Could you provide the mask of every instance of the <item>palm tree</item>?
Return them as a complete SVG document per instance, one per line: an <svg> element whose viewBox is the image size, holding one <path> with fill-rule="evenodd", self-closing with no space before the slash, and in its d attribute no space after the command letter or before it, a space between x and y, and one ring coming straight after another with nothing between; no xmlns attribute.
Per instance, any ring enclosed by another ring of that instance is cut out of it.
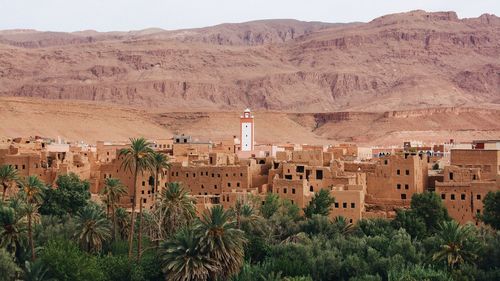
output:
<svg viewBox="0 0 500 281"><path fill-rule="evenodd" d="M265 232L265 223L263 217L257 215L252 206L242 202L241 200L237 200L235 204L231 209L232 213L236 220L236 224L238 229L242 229L246 233L256 232L261 234Z"/></svg>
<svg viewBox="0 0 500 281"><path fill-rule="evenodd" d="M7 190L11 187L12 183L18 180L18 173L16 169L14 169L14 167L10 165L2 165L4 166L0 166L0 181L3 187L2 202L5 201L5 198Z"/></svg>
<svg viewBox="0 0 500 281"><path fill-rule="evenodd" d="M209 211L205 212L200 220L198 230L201 236L200 244L203 252L206 252L209 258L217 263L219 267L217 271L211 272L211 278L225 280L238 273L243 264L244 252L244 247L247 241L242 230L237 229L236 221L232 219L231 212L226 212L220 204L212 207Z"/></svg>
<svg viewBox="0 0 500 281"><path fill-rule="evenodd" d="M113 178L108 178L105 180L104 187L102 193L105 197L107 208L107 216L109 217L110 209L112 214L112 220L113 224L112 226L113 240L116 240L116 211L115 213L116 208L121 196L127 194L126 187L121 183L119 179Z"/></svg>
<svg viewBox="0 0 500 281"><path fill-rule="evenodd" d="M104 241L108 240L111 236L109 222L106 218L103 210L97 206L93 205L87 206L77 213L76 220L76 231L75 236L78 240L80 244L86 251L91 252L98 252L102 249L102 245Z"/></svg>
<svg viewBox="0 0 500 281"><path fill-rule="evenodd" d="M37 204L41 204L43 200L43 191L46 189L44 183L36 176L30 176L20 183L24 194L26 198L27 203Z"/></svg>
<svg viewBox="0 0 500 281"><path fill-rule="evenodd" d="M196 215L194 200L189 196L189 192L183 188L181 184L177 182L168 183L167 188L163 189L155 211L158 212L162 222L162 229L165 233L164 237L171 235L194 219Z"/></svg>
<svg viewBox="0 0 500 281"><path fill-rule="evenodd" d="M141 137L137 139L131 138L131 146L127 148L121 149L119 153L119 157L123 157L122 168L128 170L133 173L134 177L133 188L133 195L132 193L133 200L132 207L130 228L129 239L129 258L131 258L133 249L134 225L134 220L136 203L137 185L137 179L139 171L142 173L146 170L150 170L152 166L152 156L153 151L150 147L150 143ZM140 247L141 241L141 237L139 237L138 242L138 254L141 250ZM139 223L139 230L141 227L141 220ZM140 208L140 213L142 213L142 208Z"/></svg>
<svg viewBox="0 0 500 281"><path fill-rule="evenodd" d="M26 261L25 264L24 272L23 276L23 280L28 281L56 281L56 279L50 278L48 276L48 268L44 266L45 265L41 262L37 262L31 263L28 261Z"/></svg>
<svg viewBox="0 0 500 281"><path fill-rule="evenodd" d="M334 227L338 230L340 234L345 235L351 234L354 230L354 226L352 223L348 222L346 218L342 216L338 216L333 219L333 221Z"/></svg>
<svg viewBox="0 0 500 281"><path fill-rule="evenodd" d="M436 234L441 243L440 250L433 255L433 260L445 262L450 270L453 270L462 264L467 263L473 263L477 257L476 253L479 247L477 240L474 239L474 228L470 225L461 226L457 221L444 221L439 227L438 231Z"/></svg>
<svg viewBox="0 0 500 281"><path fill-rule="evenodd" d="M36 255L34 242L33 235L33 224L39 223L40 215L38 211L39 209L39 205L26 203L24 206L24 210L23 210L26 215L28 223L27 224L28 236L28 240L31 253L31 258L33 262L36 258Z"/></svg>
<svg viewBox="0 0 500 281"><path fill-rule="evenodd" d="M170 161L168 156L162 153L157 152L153 152L152 157L152 171L154 174L154 178L155 180L154 185L154 189L155 199L156 197L157 192L158 194L158 186L160 175L162 175L163 169L170 169L171 166Z"/></svg>
<svg viewBox="0 0 500 281"><path fill-rule="evenodd" d="M39 215L38 211L39 207L43 200L43 191L45 187L42 181L41 182L37 176L30 176L25 179L25 181L21 182L22 192L26 204L24 210L26 214L28 221L28 235L29 245L31 252L32 261L34 261L36 257L35 253L35 249L33 235L33 222L34 217Z"/></svg>
<svg viewBox="0 0 500 281"><path fill-rule="evenodd" d="M15 254L19 248L24 245L25 240L26 228L26 222L24 216L22 215L13 208L8 206L0 206L0 247L4 248L12 254Z"/></svg>
<svg viewBox="0 0 500 281"><path fill-rule="evenodd" d="M128 237L129 233L130 225L129 227L130 220L129 215L125 209L121 208L117 208L115 212L117 228L122 239L126 239Z"/></svg>
<svg viewBox="0 0 500 281"><path fill-rule="evenodd" d="M168 280L178 281L183 281L187 280L196 281L208 280L212 272L218 271L218 269L216 262L208 257L202 250L200 246L200 238L192 227L186 227L177 232L172 238L163 243L161 249L162 267L164 272L168 276Z"/></svg>

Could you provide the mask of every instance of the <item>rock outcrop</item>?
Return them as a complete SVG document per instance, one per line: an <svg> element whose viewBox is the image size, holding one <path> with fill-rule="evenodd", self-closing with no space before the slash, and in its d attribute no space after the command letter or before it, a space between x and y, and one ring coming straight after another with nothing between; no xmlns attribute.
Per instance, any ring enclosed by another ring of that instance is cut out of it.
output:
<svg viewBox="0 0 500 281"><path fill-rule="evenodd" d="M141 31L101 33L89 31L68 34L30 31L0 31L0 95L6 96L85 100L148 108L172 110L228 110L249 106L255 109L282 111L317 112L390 111L442 107L497 107L500 102L500 19L492 14L473 19L459 19L454 12L428 13L420 11L389 15L368 22L342 25L281 20L260 21L238 24L225 24L208 28L174 31L152 29Z"/></svg>

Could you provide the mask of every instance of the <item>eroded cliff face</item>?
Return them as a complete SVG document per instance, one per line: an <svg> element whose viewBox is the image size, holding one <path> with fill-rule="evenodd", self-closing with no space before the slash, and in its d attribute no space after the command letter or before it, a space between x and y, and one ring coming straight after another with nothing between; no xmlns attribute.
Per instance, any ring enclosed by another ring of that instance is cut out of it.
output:
<svg viewBox="0 0 500 281"><path fill-rule="evenodd" d="M412 110L398 111L388 111L383 114L384 118L393 119L415 118L422 117L430 117L428 116L443 114L452 116L457 115L469 113L478 114L499 114L499 110L494 109L474 108L466 107L446 107L442 108L432 108Z"/></svg>
<svg viewBox="0 0 500 281"><path fill-rule="evenodd" d="M227 110L246 107L264 110L314 112L345 111L391 111L438 107L475 106L480 107L496 107L500 102L500 20L495 15L484 15L475 19L459 19L454 12L427 13L422 10L407 13L388 15L364 24L337 25L291 21L263 21L240 24L227 24L209 28L177 31L150 30L125 33L100 33L88 31L75 34L23 32L0 32L0 95L7 96L96 101L141 107L174 110Z"/></svg>

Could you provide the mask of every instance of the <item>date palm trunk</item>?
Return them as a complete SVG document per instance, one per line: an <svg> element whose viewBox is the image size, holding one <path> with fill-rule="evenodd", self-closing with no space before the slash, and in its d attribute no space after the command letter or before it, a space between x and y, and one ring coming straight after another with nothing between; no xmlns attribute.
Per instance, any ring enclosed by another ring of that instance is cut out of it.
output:
<svg viewBox="0 0 500 281"><path fill-rule="evenodd" d="M133 249L134 227L135 229L134 222L135 211L136 199L137 179L138 173L138 168L139 168L137 164L138 161L136 161L134 175L134 180L133 187L134 185L133 192L133 199L131 215L131 221L129 235L129 251L128 255L129 259L132 259Z"/></svg>

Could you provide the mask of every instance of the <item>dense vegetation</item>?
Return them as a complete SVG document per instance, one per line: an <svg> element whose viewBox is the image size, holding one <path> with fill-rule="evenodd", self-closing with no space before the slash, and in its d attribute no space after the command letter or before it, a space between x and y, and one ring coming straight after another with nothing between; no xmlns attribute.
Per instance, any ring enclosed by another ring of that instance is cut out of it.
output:
<svg viewBox="0 0 500 281"><path fill-rule="evenodd" d="M450 219L439 197L432 193L424 193L413 196L410 210L400 210L394 220L376 219L362 220L354 225L341 217L329 218L333 201L328 192L318 192L309 205L303 210L271 193L263 200L255 198L246 203L238 202L229 210L215 205L200 217L196 217L194 201L179 183L170 183L163 189L152 210L140 210L135 220L117 204L127 189L116 179L107 179L101 196L103 204L99 205L90 200L89 183L72 174L60 176L57 180L57 188L48 187L35 177L20 178L9 170L8 177L0 177L4 189L17 188L19 192L0 204L0 280L191 280L231 280L235 281L256 280L405 280L500 280L499 192L491 193L484 199L485 209L482 219L487 226L460 225ZM158 177L163 166L168 169L168 159L156 156L143 163L142 169L151 169ZM131 157L129 165L123 168L135 171L136 165ZM154 152L142 150L133 157Z"/></svg>

